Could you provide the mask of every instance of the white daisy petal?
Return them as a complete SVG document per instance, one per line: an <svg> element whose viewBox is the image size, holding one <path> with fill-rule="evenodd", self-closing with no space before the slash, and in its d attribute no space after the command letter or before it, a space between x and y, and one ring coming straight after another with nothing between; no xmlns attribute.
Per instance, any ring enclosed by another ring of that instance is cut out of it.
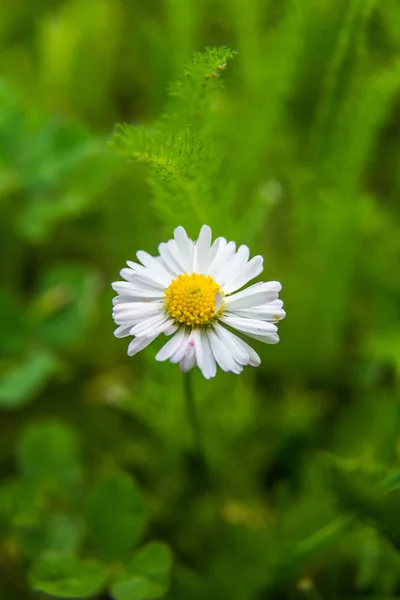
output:
<svg viewBox="0 0 400 600"><path fill-rule="evenodd" d="M173 239L166 242L168 250L173 260L175 261L179 268L180 273L184 273L187 272L186 262L184 258L181 254L175 239Z"/></svg>
<svg viewBox="0 0 400 600"><path fill-rule="evenodd" d="M133 279L135 280L129 281L124 271L131 271L128 269L122 269L120 275L128 280L120 283L129 283L130 287L129 289L134 293L144 295L148 295L151 297L163 297L163 290L158 287L149 280L143 282L143 277L133 274ZM141 278L139 281L139 277Z"/></svg>
<svg viewBox="0 0 400 600"><path fill-rule="evenodd" d="M139 287L145 287L146 289L152 286L157 290L164 291L166 286L162 282L156 283L155 277L151 271L147 270L146 269L146 273L140 274L136 274L135 279L135 285L137 281Z"/></svg>
<svg viewBox="0 0 400 600"><path fill-rule="evenodd" d="M218 265L222 260L226 260L226 254L227 240L222 237L216 239L212 247L211 251L214 255L212 259L209 263L206 273L212 276L216 269Z"/></svg>
<svg viewBox="0 0 400 600"><path fill-rule="evenodd" d="M137 286L139 285L139 281L137 275L144 275L148 274L148 270L140 265L141 269L140 271L136 271L129 267L124 267L120 272L121 277L127 281ZM158 288L158 284L155 282L150 283L140 283L140 286L147 287L149 286L153 288L155 287Z"/></svg>
<svg viewBox="0 0 400 600"><path fill-rule="evenodd" d="M224 290L229 287L230 284L233 283L237 276L246 265L249 259L250 251L248 247L244 245L240 246L235 254L229 257L228 261L226 263L221 277L219 282L224 288Z"/></svg>
<svg viewBox="0 0 400 600"><path fill-rule="evenodd" d="M221 341L226 347L230 352L233 357L239 364L244 365L248 364L249 360L249 355L245 348L236 340L240 339L234 334L223 327L218 323L214 324L214 328L218 336Z"/></svg>
<svg viewBox="0 0 400 600"><path fill-rule="evenodd" d="M204 377L207 379L213 378L216 374L216 363L211 347L208 337L206 332L200 330L200 335L202 344L203 358L203 365L201 368Z"/></svg>
<svg viewBox="0 0 400 600"><path fill-rule="evenodd" d="M152 256L143 250L136 253L140 263L127 261L128 266L121 270L122 281L113 282L112 286L118 295L113 300L113 319L118 326L114 333L116 337L135 336L128 346L128 354L132 356L147 346L161 333L171 337L156 355L156 360L179 363L182 371L190 371L196 364L206 379L216 376L217 363L222 370L239 374L245 365L259 366L260 358L253 348L228 328L233 328L261 342L272 344L279 342L275 323L286 316L282 301L277 298L282 285L278 282L258 283L236 292L262 271L263 260L260 255L249 260L250 250L245 244L236 249L236 244L221 237L212 242L211 228L204 224L195 243L190 239L183 227L177 227L174 232L174 238L158 245L159 256Z"/></svg>
<svg viewBox="0 0 400 600"><path fill-rule="evenodd" d="M180 364L180 368L182 372L187 372L189 371L195 366L196 360L194 352L193 353L189 355L185 355L183 359L181 360Z"/></svg>
<svg viewBox="0 0 400 600"><path fill-rule="evenodd" d="M247 352L248 356L248 364L252 366L257 367L261 364L261 360L260 357L254 349L248 344L243 340L237 336L235 336L236 340L237 343ZM236 334L231 334L234 335Z"/></svg>
<svg viewBox="0 0 400 600"><path fill-rule="evenodd" d="M137 251L137 257L140 261L148 270L148 275L160 282L164 288L168 286L172 281L173 277L156 259L146 252L142 251Z"/></svg>
<svg viewBox="0 0 400 600"><path fill-rule="evenodd" d="M235 370L231 370L236 374L240 374L243 370L243 365L242 365L236 361L234 361L235 363Z"/></svg>
<svg viewBox="0 0 400 600"><path fill-rule="evenodd" d="M209 264L206 273L214 277L216 281L220 284L220 279L223 278L225 265L232 255L233 256L235 252L236 246L234 242L227 242L225 238L219 238L219 243L216 249L214 258Z"/></svg>
<svg viewBox="0 0 400 600"><path fill-rule="evenodd" d="M187 345L185 354L184 355L180 362L180 367L181 371L186 372L190 371L196 363L196 358L195 343L193 337L192 332Z"/></svg>
<svg viewBox="0 0 400 600"><path fill-rule="evenodd" d="M120 338L126 337L131 334L130 333L131 326L129 324L128 326L124 325L120 325L114 332L115 337Z"/></svg>
<svg viewBox="0 0 400 600"><path fill-rule="evenodd" d="M234 279L227 284L224 288L224 293L229 294L234 291L244 286L247 282L256 277L262 272L263 268L263 258L259 255L252 258L240 271Z"/></svg>
<svg viewBox="0 0 400 600"><path fill-rule="evenodd" d="M143 323L144 319L148 319L149 317L153 318L153 317L157 316L158 312L155 316L154 313L148 315L140 316L129 313L125 313L117 314L113 313L113 318L116 324L128 326L129 324L131 329L138 324Z"/></svg>
<svg viewBox="0 0 400 600"><path fill-rule="evenodd" d="M250 308L268 303L276 300L281 287L281 283L273 281L271 282L259 282L243 290L225 298L225 305L227 310L234 311L237 309Z"/></svg>
<svg viewBox="0 0 400 600"><path fill-rule="evenodd" d="M177 351L181 344L185 336L185 328L181 327L177 332L160 350L155 357L157 361L163 361L167 360Z"/></svg>
<svg viewBox="0 0 400 600"><path fill-rule="evenodd" d="M160 299L159 297L153 298L151 298L147 296L136 296L120 295L122 296L117 296L112 300L113 308L117 305L120 304L126 303L128 302L133 304L138 302L141 303L146 302L150 303L154 302L158 302Z"/></svg>
<svg viewBox="0 0 400 600"><path fill-rule="evenodd" d="M133 261L128 260L126 263L131 270L135 273L141 273L145 272L146 268L142 265Z"/></svg>
<svg viewBox="0 0 400 600"><path fill-rule="evenodd" d="M216 293L215 302L215 308L214 315L218 313L222 305L223 301L223 297L221 293L219 292Z"/></svg>
<svg viewBox="0 0 400 600"><path fill-rule="evenodd" d="M179 264L173 256L167 243L161 243L158 247L159 253L165 267L169 272L175 276L175 277L181 273L184 273L184 269Z"/></svg>
<svg viewBox="0 0 400 600"><path fill-rule="evenodd" d="M161 303L141 303L120 304L114 306L113 313L113 317L116 323L121 325L130 323L131 327L136 324L141 322L146 319L160 315L165 315L163 308Z"/></svg>
<svg viewBox="0 0 400 600"><path fill-rule="evenodd" d="M160 281L156 273L152 272L152 270L137 264L130 261L126 262L131 266L128 268L123 268L120 273L123 278L132 283L137 287L146 289L148 288L152 289L154 288L158 290L164 288L163 284Z"/></svg>
<svg viewBox="0 0 400 600"><path fill-rule="evenodd" d="M272 333L263 335L259 335L253 334L246 332L246 335L256 340L266 344L275 344L279 342L279 337L277 333Z"/></svg>
<svg viewBox="0 0 400 600"><path fill-rule="evenodd" d="M226 371L226 372L230 371L238 374L242 369L240 365L235 361L233 357L212 328L206 332L216 361L222 370Z"/></svg>
<svg viewBox="0 0 400 600"><path fill-rule="evenodd" d="M236 315L229 316L224 314L220 319L220 320L233 328L243 332L258 335L263 335L271 333L275 333L277 329L276 325L270 322L263 321L255 319L250 319L241 317L237 317Z"/></svg>
<svg viewBox="0 0 400 600"><path fill-rule="evenodd" d="M206 379L210 379L216 375L216 365L214 356L206 333L200 329L195 329L193 332L194 336L196 361L197 365Z"/></svg>
<svg viewBox="0 0 400 600"><path fill-rule="evenodd" d="M138 337L134 338L130 343L128 347L128 351L127 352L129 356L133 356L138 352L142 350L152 343L159 333L148 336Z"/></svg>
<svg viewBox="0 0 400 600"><path fill-rule="evenodd" d="M164 331L165 336L169 336L176 332L179 328L181 325L178 323L173 323L169 325L168 326Z"/></svg>
<svg viewBox="0 0 400 600"><path fill-rule="evenodd" d="M273 303L269 303L264 305L260 307L255 307L251 309L236 309L234 312L235 315L242 317L265 320L273 322L276 322L285 318L286 312L281 308L277 308Z"/></svg>
<svg viewBox="0 0 400 600"><path fill-rule="evenodd" d="M193 242L189 239L185 230L183 227L179 226L174 231L174 236L177 247L179 251L182 262L186 272L190 274L193 270Z"/></svg>
<svg viewBox="0 0 400 600"><path fill-rule="evenodd" d="M211 229L208 225L203 225L200 231L199 236L194 248L194 257L193 268L194 272L199 273L204 273L208 265L209 261L209 256L211 244L211 236L212 234Z"/></svg>
<svg viewBox="0 0 400 600"><path fill-rule="evenodd" d="M168 315L162 314L154 317L151 317L143 320L131 329L131 335L138 336L151 335L153 331L160 329L160 331L163 331L163 325L172 323L172 321Z"/></svg>
<svg viewBox="0 0 400 600"><path fill-rule="evenodd" d="M157 300L153 302L134 302L136 303L128 302L120 303L114 306L113 311L116 315L117 314L125 312L129 312L136 315L142 315L144 316L150 313L155 313L163 311L163 304Z"/></svg>
<svg viewBox="0 0 400 600"><path fill-rule="evenodd" d="M145 289L142 289L129 282L114 282L111 287L118 293L122 295L129 296L149 298L163 298L164 294L162 289L156 289L152 287L149 287Z"/></svg>
<svg viewBox="0 0 400 600"><path fill-rule="evenodd" d="M228 243L226 248L228 256L229 256L235 253L236 251L236 243L233 241L228 242Z"/></svg>
<svg viewBox="0 0 400 600"><path fill-rule="evenodd" d="M128 282L134 283L136 279L136 273L131 269L127 267L124 267L120 272L120 276Z"/></svg>
<svg viewBox="0 0 400 600"><path fill-rule="evenodd" d="M184 331L184 335L181 341L180 345L174 353L170 358L170 362L175 363L177 363L181 361L186 351L189 340L189 332L185 327Z"/></svg>
<svg viewBox="0 0 400 600"><path fill-rule="evenodd" d="M193 332L193 337L195 344L196 363L201 371L203 369L204 361L204 353L203 344L201 336L201 330L199 329L194 329Z"/></svg>
<svg viewBox="0 0 400 600"><path fill-rule="evenodd" d="M139 284L142 286L150 286L158 288L162 287L162 283L160 280L161 275L158 270L164 268L155 260L157 259L148 255L152 259L149 263L150 267L144 266L132 261L127 261L128 268L122 269L120 273L123 278L134 283L135 285ZM147 252L142 254L147 255Z"/></svg>
<svg viewBox="0 0 400 600"><path fill-rule="evenodd" d="M206 273L214 260L219 250L219 248L221 244L221 240L225 239L220 237L219 237L212 243L209 254L208 259L208 263L206 268L204 272Z"/></svg>

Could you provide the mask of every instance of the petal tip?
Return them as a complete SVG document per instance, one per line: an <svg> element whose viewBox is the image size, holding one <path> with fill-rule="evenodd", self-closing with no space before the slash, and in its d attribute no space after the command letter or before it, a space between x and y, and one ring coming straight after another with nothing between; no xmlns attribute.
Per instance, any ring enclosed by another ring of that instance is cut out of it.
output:
<svg viewBox="0 0 400 600"><path fill-rule="evenodd" d="M187 233L184 227L180 225L174 229L174 234L175 238L178 235L183 235L188 238Z"/></svg>

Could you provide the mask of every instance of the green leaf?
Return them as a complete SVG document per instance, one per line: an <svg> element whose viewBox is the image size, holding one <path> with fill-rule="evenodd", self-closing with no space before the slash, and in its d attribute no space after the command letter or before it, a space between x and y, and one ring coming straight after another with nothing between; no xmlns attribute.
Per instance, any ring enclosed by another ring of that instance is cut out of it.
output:
<svg viewBox="0 0 400 600"><path fill-rule="evenodd" d="M79 483L81 478L81 471L79 463L78 442L74 432L67 426L57 422L50 421L44 423L32 424L24 431L21 437L18 450L19 465L23 476L32 482L37 487L48 486L64 495L65 488L69 489Z"/></svg>
<svg viewBox="0 0 400 600"><path fill-rule="evenodd" d="M139 550L135 555L129 567L134 571L144 574L149 575L160 572L167 572L170 570L172 563L172 557L171 552L167 545L157 542L151 542Z"/></svg>
<svg viewBox="0 0 400 600"><path fill-rule="evenodd" d="M0 159L5 159L5 164L7 164L9 159L16 152L18 145L18 139L22 134L22 129L23 121L22 112L16 95L11 87L2 79L0 81L0 104L1 108L0 115ZM1 168L0 179L0 183L3 184L4 171ZM6 190L8 188L1 188Z"/></svg>
<svg viewBox="0 0 400 600"><path fill-rule="evenodd" d="M137 600L157 598L163 595L168 590L168 584L161 583L137 575L116 582L111 588L111 594L115 600Z"/></svg>
<svg viewBox="0 0 400 600"><path fill-rule="evenodd" d="M396 548L400 550L400 526L398 516L400 501L400 492L399 488L388 489L387 481L382 482L382 478L379 470L371 471L349 461L335 459L332 463L330 471L330 481L340 508L351 513L362 521L373 523L375 527L383 536L387 537Z"/></svg>
<svg viewBox="0 0 400 600"><path fill-rule="evenodd" d="M201 118L203 111L210 111L210 97L216 89L221 88L221 74L225 71L228 62L235 57L236 52L224 46L218 47L207 47L204 52L193 53L192 62L187 65L183 75L170 85L169 93L172 99L163 118L176 127L181 127L188 123L194 123Z"/></svg>
<svg viewBox="0 0 400 600"><path fill-rule="evenodd" d="M153 542L145 546L136 554L124 575L112 585L111 592L115 600L138 600L156 598L160 597L168 590L169 582L169 575L172 563L172 556L168 547L161 543Z"/></svg>
<svg viewBox="0 0 400 600"><path fill-rule="evenodd" d="M21 491L21 487L19 481L16 479L11 479L7 480L3 478L0 488L0 528L4 531L8 523L11 523L15 513Z"/></svg>
<svg viewBox="0 0 400 600"><path fill-rule="evenodd" d="M20 546L27 557L33 559L43 552L75 553L83 533L83 527L81 521L62 514L49 514L47 510L34 520L33 523L18 526L16 529L17 538Z"/></svg>
<svg viewBox="0 0 400 600"><path fill-rule="evenodd" d="M33 400L35 396L48 382L55 369L56 363L54 357L47 352L40 352L29 357L22 361L19 365L15 366L5 373L0 383L0 408L5 409L13 409L23 407L29 402Z"/></svg>
<svg viewBox="0 0 400 600"><path fill-rule="evenodd" d="M97 275L92 271L78 264L62 264L55 267L46 273L41 282L40 293L32 308L33 315L38 322L39 334L50 344L60 347L64 347L75 343L83 334L87 325L94 313L94 308L99 289Z"/></svg>
<svg viewBox="0 0 400 600"><path fill-rule="evenodd" d="M2 342L1 354L8 355L13 353L22 351L27 334L27 328L23 314L17 298L11 291L2 291L0 293L0 330L2 333Z"/></svg>
<svg viewBox="0 0 400 600"><path fill-rule="evenodd" d="M118 559L123 557L134 547L143 531L146 520L145 506L140 492L131 477L124 473L116 473L103 480L93 489L88 502L87 518L91 531L92 537L100 547L103 555L109 559Z"/></svg>
<svg viewBox="0 0 400 600"><path fill-rule="evenodd" d="M32 568L30 575L30 583L32 588L60 598L79 598L92 596L100 591L104 587L109 575L107 568L99 562L94 560L81 560L75 557L69 555L53 553L49 553L41 556Z"/></svg>
<svg viewBox="0 0 400 600"><path fill-rule="evenodd" d="M176 226L178 214L180 224L190 228L197 227L208 221L215 210L215 197L218 197L218 182L222 173L223 154L217 148L216 141L209 128L209 121L219 103L211 101L221 88L221 77L229 61L237 53L225 47L209 47L202 53L196 53L184 73L170 88L171 99L161 119L149 128L121 125L117 127L111 146L119 153L149 165L148 179L152 189L154 206L161 220L168 228Z"/></svg>

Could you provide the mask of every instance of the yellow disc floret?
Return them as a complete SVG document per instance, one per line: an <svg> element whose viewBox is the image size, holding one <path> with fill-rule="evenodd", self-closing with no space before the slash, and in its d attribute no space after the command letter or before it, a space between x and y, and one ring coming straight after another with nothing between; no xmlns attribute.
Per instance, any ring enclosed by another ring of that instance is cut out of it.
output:
<svg viewBox="0 0 400 600"><path fill-rule="evenodd" d="M221 312L223 305L222 299L223 293L219 286L211 276L193 273L194 274L180 274L169 286L165 292L165 308L170 315L176 322L192 326L199 326L208 324L211 320Z"/></svg>

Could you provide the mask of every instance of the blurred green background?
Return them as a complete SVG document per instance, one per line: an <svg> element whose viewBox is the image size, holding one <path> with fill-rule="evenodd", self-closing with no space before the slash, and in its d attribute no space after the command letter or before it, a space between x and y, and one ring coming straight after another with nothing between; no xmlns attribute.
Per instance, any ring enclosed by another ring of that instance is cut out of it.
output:
<svg viewBox="0 0 400 600"><path fill-rule="evenodd" d="M0 599L23 600L53 596L132 600L162 596L174 600L388 599L400 597L400 434L399 215L400 3L394 0L0 0L0 322ZM212 477L209 485L198 460L184 403L182 377L176 365L154 362L158 342L133 358L126 357L127 342L113 337L110 284L139 248L153 253L180 223L195 237L203 221L211 225L215 236L223 235L265 256L264 280L281 280L287 318L280 326L281 342L277 347L255 344L263 365L237 376L220 372L211 382L194 373L194 388ZM130 123L109 145L116 122Z"/></svg>

